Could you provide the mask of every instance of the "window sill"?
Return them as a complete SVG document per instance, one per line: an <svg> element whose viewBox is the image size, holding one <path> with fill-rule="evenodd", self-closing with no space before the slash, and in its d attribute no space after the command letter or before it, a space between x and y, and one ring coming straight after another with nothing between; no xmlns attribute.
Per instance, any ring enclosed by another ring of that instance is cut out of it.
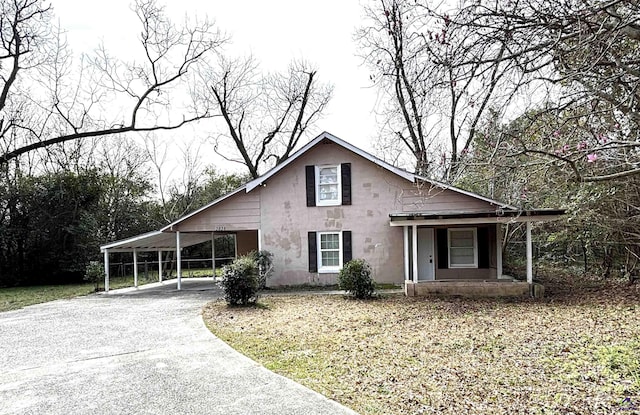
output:
<svg viewBox="0 0 640 415"><path fill-rule="evenodd" d="M318 271L318 273L323 274L328 274L332 273L334 274L338 274L341 268L337 267L328 268L324 267L326 268L320 268Z"/></svg>
<svg viewBox="0 0 640 415"><path fill-rule="evenodd" d="M337 206L341 205L341 202L336 200L337 201L320 201L316 202L316 207L329 206Z"/></svg>

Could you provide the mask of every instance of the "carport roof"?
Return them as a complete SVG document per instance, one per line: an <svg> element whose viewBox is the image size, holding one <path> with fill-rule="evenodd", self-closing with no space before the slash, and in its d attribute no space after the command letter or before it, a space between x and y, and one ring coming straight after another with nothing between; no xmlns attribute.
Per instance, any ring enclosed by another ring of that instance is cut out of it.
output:
<svg viewBox="0 0 640 415"><path fill-rule="evenodd" d="M176 250L176 234L172 232L154 231L100 246L101 252L109 251L110 252L130 252L134 250L141 251L169 251ZM212 239L212 232L200 233L190 233L180 233L180 246L185 247L195 245Z"/></svg>

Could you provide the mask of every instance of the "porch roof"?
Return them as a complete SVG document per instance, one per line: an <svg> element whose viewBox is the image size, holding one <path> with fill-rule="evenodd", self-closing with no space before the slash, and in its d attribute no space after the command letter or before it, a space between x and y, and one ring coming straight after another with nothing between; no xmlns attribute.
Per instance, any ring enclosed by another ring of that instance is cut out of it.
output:
<svg viewBox="0 0 640 415"><path fill-rule="evenodd" d="M399 212L389 214L391 226L426 225L444 225L467 224L498 223L531 222L554 220L562 216L566 211L562 209L530 209L526 210L510 209L499 209L488 211L448 211L436 212L432 211L422 212Z"/></svg>

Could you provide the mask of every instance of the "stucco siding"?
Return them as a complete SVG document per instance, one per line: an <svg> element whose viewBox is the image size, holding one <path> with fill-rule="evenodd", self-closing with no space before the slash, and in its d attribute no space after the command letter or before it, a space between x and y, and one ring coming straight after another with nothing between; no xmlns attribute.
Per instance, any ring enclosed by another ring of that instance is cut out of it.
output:
<svg viewBox="0 0 640 415"><path fill-rule="evenodd" d="M271 286L305 284L323 285L336 283L337 274L309 273L308 232L337 231L352 231L353 258L363 258L372 265L374 278L379 282L403 283L403 229L389 227L389 213L400 207L403 179L371 163L367 160L335 144L320 144L310 150L282 171L269 179L261 193L262 216L261 221L262 247L274 254L274 275L269 282ZM343 206L306 207L305 165L334 165L342 163L351 163L352 204Z"/></svg>
<svg viewBox="0 0 640 415"><path fill-rule="evenodd" d="M220 231L257 230L260 224L260 189L255 189L249 193L242 191L210 207L199 214L187 219L175 227L175 230L190 232L205 231L209 232Z"/></svg>

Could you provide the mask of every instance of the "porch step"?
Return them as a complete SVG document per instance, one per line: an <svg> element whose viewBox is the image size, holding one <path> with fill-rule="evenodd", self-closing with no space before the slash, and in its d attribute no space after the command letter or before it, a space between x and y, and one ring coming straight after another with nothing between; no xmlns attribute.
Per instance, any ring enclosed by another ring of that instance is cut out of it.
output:
<svg viewBox="0 0 640 415"><path fill-rule="evenodd" d="M538 298L542 296L544 292L544 287L539 284L534 284L533 291L527 282L503 280L483 281L467 281L431 281L415 283L411 281L405 281L405 295L410 297L419 296L451 296L474 297L529 297L532 293Z"/></svg>

